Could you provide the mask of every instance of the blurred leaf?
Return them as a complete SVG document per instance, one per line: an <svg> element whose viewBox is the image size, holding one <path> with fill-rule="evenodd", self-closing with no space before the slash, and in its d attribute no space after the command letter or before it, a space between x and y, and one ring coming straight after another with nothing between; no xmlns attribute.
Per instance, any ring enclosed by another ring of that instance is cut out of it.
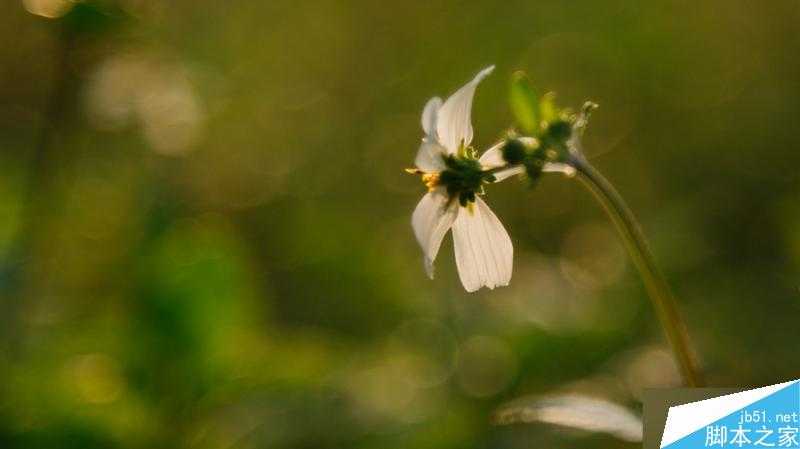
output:
<svg viewBox="0 0 800 449"><path fill-rule="evenodd" d="M541 398L524 398L513 401L499 408L495 416L495 423L503 425L517 423L532 423L536 422L552 424L592 432L606 433L624 441L637 442L642 441L642 420L627 409L607 400L571 394Z"/></svg>
<svg viewBox="0 0 800 449"><path fill-rule="evenodd" d="M513 74L511 83L510 94L510 101L512 110L519 125L522 131L527 134L533 134L539 129L539 98L538 94L527 76L524 72L518 71Z"/></svg>
<svg viewBox="0 0 800 449"><path fill-rule="evenodd" d="M123 10L119 9L115 4L111 3L85 2L81 2L75 4L62 19L65 27L68 32L78 35L98 35L109 31L123 23L127 17Z"/></svg>

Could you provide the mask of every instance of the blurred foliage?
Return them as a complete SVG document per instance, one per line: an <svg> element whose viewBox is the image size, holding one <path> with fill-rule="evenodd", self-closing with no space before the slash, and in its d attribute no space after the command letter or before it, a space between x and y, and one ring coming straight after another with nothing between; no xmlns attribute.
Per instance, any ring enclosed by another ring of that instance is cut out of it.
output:
<svg viewBox="0 0 800 449"><path fill-rule="evenodd" d="M642 288L603 213L576 183L546 175L533 191L511 181L490 189L493 208L511 233L516 255L511 287L469 295L460 288L448 242L442 248L436 281L427 281L408 220L422 188L401 169L411 164L421 136L419 114L428 97L452 93L480 68L495 63L498 69L479 87L473 113L477 148L488 148L513 123L507 95L512 72L523 69L539 92L557 91L560 104L578 107L588 98L601 104L584 137L585 150L639 213L663 269L674 285L712 386L751 386L798 377L797 315L800 311L800 192L795 125L800 115L799 4L794 1L574 1L475 1L384 2L324 0L286 1L14 0L0 22L0 189L0 447L7 448L409 448L637 447L604 434L580 432L538 421L497 427L491 417L500 405L521 396L585 395L638 412L641 388L674 385L678 378Z"/></svg>

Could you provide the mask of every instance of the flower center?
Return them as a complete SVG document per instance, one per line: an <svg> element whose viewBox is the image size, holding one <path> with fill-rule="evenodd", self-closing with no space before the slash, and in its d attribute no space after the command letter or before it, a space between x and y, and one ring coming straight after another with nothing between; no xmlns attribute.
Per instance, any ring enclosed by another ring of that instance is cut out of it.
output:
<svg viewBox="0 0 800 449"><path fill-rule="evenodd" d="M483 185L494 181L494 175L484 170L476 158L468 156L447 155L442 157L446 168L438 173L426 173L416 168L406 169L407 173L421 175L421 180L430 192L439 187L444 187L451 198L457 199L462 206L468 207L475 202L476 194L483 193Z"/></svg>

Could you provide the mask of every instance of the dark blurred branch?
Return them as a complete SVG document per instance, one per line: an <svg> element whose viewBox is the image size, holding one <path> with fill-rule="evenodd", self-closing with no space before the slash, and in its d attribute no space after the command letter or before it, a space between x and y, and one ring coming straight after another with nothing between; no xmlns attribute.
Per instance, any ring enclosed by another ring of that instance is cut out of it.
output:
<svg viewBox="0 0 800 449"><path fill-rule="evenodd" d="M2 290L6 292L4 310L7 321L3 329L13 335L19 326L19 309L23 304L24 291L29 283L26 278L30 273L31 265L46 217L47 201L52 190L54 165L58 137L64 128L64 123L74 94L75 78L71 69L71 59L75 46L76 34L61 22L52 23L56 37L56 43L53 55L54 65L53 78L45 103L40 132L30 159L28 172L22 198L22 212L20 232L16 243L9 255L8 263L3 271Z"/></svg>
<svg viewBox="0 0 800 449"><path fill-rule="evenodd" d="M75 34L66 27L56 24L59 28L56 48L54 54L55 67L54 72L54 77L46 103L40 133L31 160L25 195L25 214L22 247L29 247L41 223L44 201L52 183L53 157L55 149L54 143L63 126L66 113L73 93L74 77L70 69L70 59L74 48ZM31 251L24 251L26 257Z"/></svg>

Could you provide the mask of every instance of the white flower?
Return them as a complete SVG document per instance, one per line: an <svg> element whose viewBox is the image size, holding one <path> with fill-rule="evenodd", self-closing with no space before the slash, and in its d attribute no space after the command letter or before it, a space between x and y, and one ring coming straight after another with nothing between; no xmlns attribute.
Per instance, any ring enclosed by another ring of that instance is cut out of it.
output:
<svg viewBox="0 0 800 449"><path fill-rule="evenodd" d="M418 204L412 215L412 227L423 251L426 273L433 279L433 264L445 234L452 228L456 262L461 281L467 291L472 292L484 286L491 288L508 285L512 273L513 247L507 232L497 217L478 195L482 193L481 184L489 181L480 171L505 165L502 155L502 143L494 146L476 160L468 147L472 140L471 109L474 93L479 82L493 71L493 66L483 70L444 102L438 96L429 100L422 113L422 127L425 134L415 160L415 172L420 174L429 191ZM495 182L522 172L520 167L494 173ZM461 176L456 182L452 178Z"/></svg>

